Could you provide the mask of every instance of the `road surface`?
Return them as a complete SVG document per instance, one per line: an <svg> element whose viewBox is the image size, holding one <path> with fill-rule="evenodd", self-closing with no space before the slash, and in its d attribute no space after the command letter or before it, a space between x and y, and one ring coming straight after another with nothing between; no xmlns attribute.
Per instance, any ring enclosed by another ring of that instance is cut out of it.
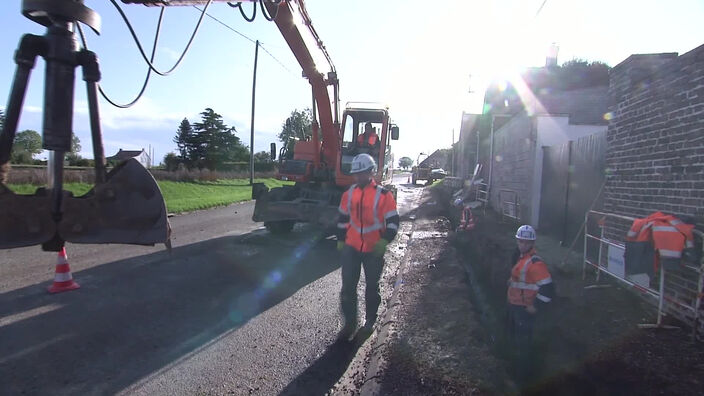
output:
<svg viewBox="0 0 704 396"><path fill-rule="evenodd" d="M335 244L311 226L297 226L288 237L273 236L251 220L253 202L172 217L174 247L170 256L164 248L117 245L66 245L74 277L81 289L52 296L45 291L53 276L56 254L43 252L37 247L0 251L0 394L270 394L300 392L302 387L312 393L323 393L339 379L354 356L354 351L329 351L339 326L338 299L340 276ZM399 208L402 213L411 210L421 187L406 186L399 189ZM398 177L397 184L405 184L406 176Z"/></svg>

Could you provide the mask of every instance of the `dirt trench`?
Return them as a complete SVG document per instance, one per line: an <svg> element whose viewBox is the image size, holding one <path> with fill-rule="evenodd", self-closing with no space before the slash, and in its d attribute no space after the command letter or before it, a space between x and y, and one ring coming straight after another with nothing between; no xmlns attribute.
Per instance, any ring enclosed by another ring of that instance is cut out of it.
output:
<svg viewBox="0 0 704 396"><path fill-rule="evenodd" d="M699 395L704 393L704 345L690 339L691 330L669 318L669 323L681 326L679 330L638 329L639 323L655 323L655 309L633 293L624 289L614 281L602 278L601 283L609 287L596 289L584 289L595 282L594 276L589 272L586 280L582 280L581 254L568 252L556 240L539 235L537 246L538 253L547 263L557 287L557 296L549 308L543 312L535 330L536 348L534 375L526 382L517 385L520 392L527 394L589 395L596 394L662 394ZM510 378L515 381L504 331L506 281L509 277L512 265L511 256L515 243L513 236L518 224L505 222L491 211L476 210L477 225L473 233L453 236L452 243L467 272L475 315L487 333L496 335L489 339L492 353L507 365ZM459 211L446 205L446 214L456 225ZM447 192L438 189L435 193L439 202L450 202Z"/></svg>
<svg viewBox="0 0 704 396"><path fill-rule="evenodd" d="M389 291L398 289L398 298L385 297L387 313L381 326L383 337L367 342L360 353L360 361L347 370L355 373L345 384L338 384L330 394L411 395L473 395L516 394L583 395L659 394L704 395L704 346L691 341L689 329L655 331L638 329L638 323L654 323L655 308L615 283L601 278L608 288L584 289L596 282L591 274L583 282L580 253L567 254L558 241L539 235L537 250L547 263L557 287L557 296L536 327L535 371L527 382L517 381L505 337L505 304L506 282L509 276L516 224L505 222L491 212L476 211L477 228L470 234L460 235L453 232L459 216L457 209L450 207L449 193L440 187L426 188L419 208L402 220L407 226L401 238L407 238L408 244L400 262L385 276L383 288Z"/></svg>

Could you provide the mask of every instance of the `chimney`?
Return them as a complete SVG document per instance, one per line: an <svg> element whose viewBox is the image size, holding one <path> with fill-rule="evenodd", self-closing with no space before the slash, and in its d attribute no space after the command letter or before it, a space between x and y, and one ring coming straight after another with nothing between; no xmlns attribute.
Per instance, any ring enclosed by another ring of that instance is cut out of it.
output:
<svg viewBox="0 0 704 396"><path fill-rule="evenodd" d="M546 58L545 66L546 68L557 67L557 59L559 50L559 46L555 43L552 43L548 49L548 52Z"/></svg>

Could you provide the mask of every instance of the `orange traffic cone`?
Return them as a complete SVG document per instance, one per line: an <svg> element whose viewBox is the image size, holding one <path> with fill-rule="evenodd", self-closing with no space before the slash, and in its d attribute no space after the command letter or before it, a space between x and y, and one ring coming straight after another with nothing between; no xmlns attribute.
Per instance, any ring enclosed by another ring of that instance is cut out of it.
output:
<svg viewBox="0 0 704 396"><path fill-rule="evenodd" d="M47 289L51 293L57 293L77 289L81 287L73 280L66 254L65 248L62 248L58 254L54 280L53 284Z"/></svg>

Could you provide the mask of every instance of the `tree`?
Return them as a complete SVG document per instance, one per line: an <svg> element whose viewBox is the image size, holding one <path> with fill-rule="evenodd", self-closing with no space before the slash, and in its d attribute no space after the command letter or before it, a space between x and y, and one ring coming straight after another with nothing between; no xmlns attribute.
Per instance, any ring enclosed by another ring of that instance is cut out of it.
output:
<svg viewBox="0 0 704 396"><path fill-rule="evenodd" d="M86 165L89 161L83 158L79 154L81 147L80 140L75 133L72 136L71 147L70 152L66 153L65 160L68 161L69 165L74 166L89 166Z"/></svg>
<svg viewBox="0 0 704 396"><path fill-rule="evenodd" d="M216 113L211 108L207 108L201 114L202 119L201 122L193 124L195 135L193 141L193 150L189 154L189 159L192 165L203 167L213 170L217 169L225 162L247 161L249 158L247 146L242 145L240 140L235 134L237 130L233 127L229 127L222 121L222 116Z"/></svg>
<svg viewBox="0 0 704 396"><path fill-rule="evenodd" d="M175 153L171 152L170 152L165 155L163 162L166 170L169 171L174 171L178 169L178 166L181 161L181 159Z"/></svg>
<svg viewBox="0 0 704 396"><path fill-rule="evenodd" d="M5 116L3 110L0 110L0 130L1 132L4 126L5 118Z"/></svg>
<svg viewBox="0 0 704 396"><path fill-rule="evenodd" d="M261 152L254 153L254 162L257 163L267 163L272 162L270 153L266 151L259 151Z"/></svg>
<svg viewBox="0 0 704 396"><path fill-rule="evenodd" d="M407 169L413 165L413 160L409 157L401 157L399 160L399 166L404 169Z"/></svg>
<svg viewBox="0 0 704 396"><path fill-rule="evenodd" d="M556 84L558 89L566 90L570 90L596 86L609 86L609 73L610 67L605 63L596 61L592 62L582 59L573 59L562 64L558 70L556 78Z"/></svg>
<svg viewBox="0 0 704 396"><path fill-rule="evenodd" d="M180 159L184 162L189 162L189 155L195 143L195 133L190 123L187 118L184 118L178 128L177 133L173 140L177 145L178 150Z"/></svg>
<svg viewBox="0 0 704 396"><path fill-rule="evenodd" d="M33 156L42 152L42 139L38 132L31 130L24 130L16 134L11 155L11 161L15 163L32 163Z"/></svg>
<svg viewBox="0 0 704 396"><path fill-rule="evenodd" d="M300 140L304 141L309 140L312 136L312 115L310 109L305 109L301 111L295 109L282 125L282 130L278 136L279 140L283 143L285 148L284 153L284 158L288 159L293 158L293 146L295 145L295 141Z"/></svg>

